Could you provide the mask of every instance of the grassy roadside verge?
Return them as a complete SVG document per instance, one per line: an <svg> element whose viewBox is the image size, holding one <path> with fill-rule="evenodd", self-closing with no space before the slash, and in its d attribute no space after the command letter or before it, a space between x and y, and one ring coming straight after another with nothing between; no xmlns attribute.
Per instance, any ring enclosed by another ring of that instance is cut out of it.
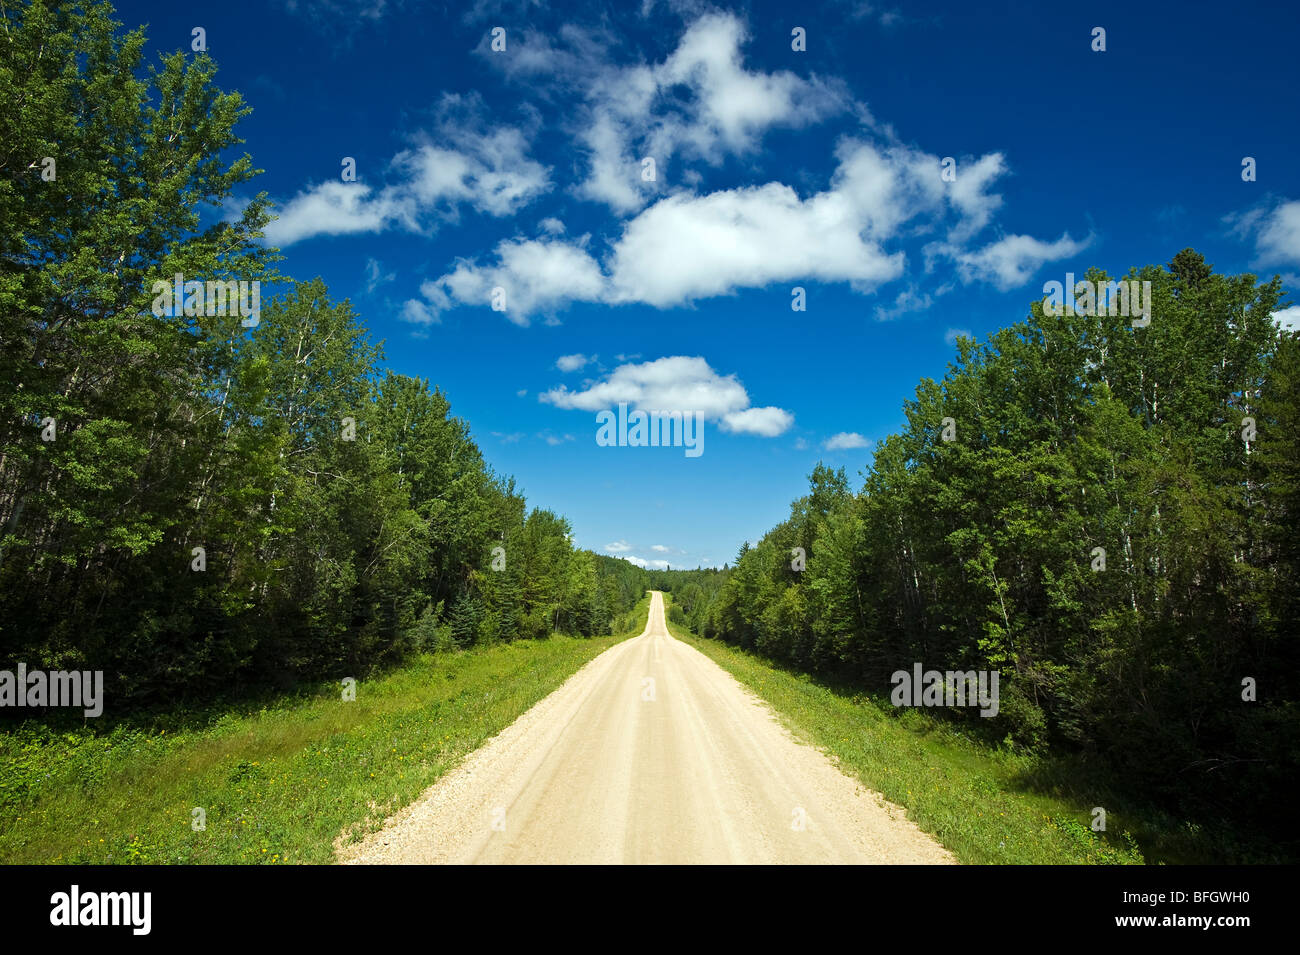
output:
<svg viewBox="0 0 1300 955"><path fill-rule="evenodd" d="M1033 756L994 749L963 736L952 726L914 709L899 711L864 694L850 696L727 644L697 637L685 627L669 622L670 633L708 656L771 706L796 736L832 754L844 771L907 810L909 817L967 864L1136 864L1160 862L1234 862L1232 847L1209 845L1204 832L1154 812L1123 811L1114 793L1093 792L1088 800L1073 791L1069 773L1043 764ZM1092 807L1105 807L1107 833L1091 831Z"/></svg>
<svg viewBox="0 0 1300 955"><path fill-rule="evenodd" d="M644 629L649 597L639 602L625 634L587 639L560 636L422 656L374 680L357 682L355 702L342 702L338 685L249 711L224 713L198 725L169 730L126 725L64 734L28 725L0 735L0 863L324 863L332 860L334 839L342 830L361 836L417 795L606 648ZM193 808L206 810L205 830L192 830Z"/></svg>

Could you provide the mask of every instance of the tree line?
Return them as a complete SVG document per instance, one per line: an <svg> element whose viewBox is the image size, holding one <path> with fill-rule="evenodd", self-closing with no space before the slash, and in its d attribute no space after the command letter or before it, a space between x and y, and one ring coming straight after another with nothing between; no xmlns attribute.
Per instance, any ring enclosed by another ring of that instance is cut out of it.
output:
<svg viewBox="0 0 1300 955"><path fill-rule="evenodd" d="M285 686L302 679L356 675L412 651L561 633L603 633L640 598L639 569L573 547L569 522L547 509L530 509L512 481L494 473L443 393L427 381L392 373L350 303L333 299L323 281L294 282L277 271L281 256L258 241L273 214L263 192L231 219L219 214L258 172L248 155L232 158L238 121L250 111L238 93L219 90L211 58L176 53L143 71L143 30L122 33L106 2L5 5L0 51L0 316L0 662L105 671L108 697L119 704L211 694L253 685ZM155 281L258 281L279 290L252 319L232 308L155 308Z"/></svg>
<svg viewBox="0 0 1300 955"><path fill-rule="evenodd" d="M1271 318L1283 295L1280 279L1218 274L1190 248L1167 265L1130 271L1128 279L1152 282L1152 312L1147 326L1118 315L1047 314L1037 301L1026 318L978 343L964 337L942 381L923 379L905 408L906 426L879 445L856 493L843 472L818 464L789 518L742 552L720 583L682 580L677 599L695 630L867 691L887 694L897 670L1000 671L1001 712L991 720L962 709L951 715L1015 748L1076 755L1162 805L1247 820L1261 830L1277 829L1296 777L1300 743L1297 703L1300 560L1297 510L1300 458L1300 337L1279 328ZM1093 269L1086 278L1105 284L1107 275Z"/></svg>

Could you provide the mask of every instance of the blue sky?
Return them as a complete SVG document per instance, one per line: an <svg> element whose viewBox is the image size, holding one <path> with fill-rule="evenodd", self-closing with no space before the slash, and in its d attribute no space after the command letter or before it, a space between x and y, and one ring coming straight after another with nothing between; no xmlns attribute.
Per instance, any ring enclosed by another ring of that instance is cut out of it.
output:
<svg viewBox="0 0 1300 955"><path fill-rule="evenodd" d="M190 49L193 27L203 27L222 87L241 91L255 111L239 128L281 215L267 236L285 251L282 270L297 278L324 277L336 298L351 298L395 369L441 385L497 471L514 475L531 502L568 516L578 545L648 563L720 565L786 515L817 461L847 468L856 488L876 442L898 428L919 378L944 374L957 332L983 336L1023 317L1046 283L1097 265L1117 275L1193 246L1221 271L1300 277L1297 9L1294 4L997 4L752 3L743 5L496 2L450 5L397 0L232 2L119 3L125 26L146 23L154 50ZM705 416L704 454L688 458L680 448L597 447L595 413L622 400L640 408L697 410ZM791 311L793 287L806 289L806 312ZM342 180L342 158L356 159L356 182ZM1243 157L1255 159L1256 181L1242 181ZM505 311L489 307L494 288L506 290ZM1105 28L1105 52L1093 51L1093 28ZM942 178L943 158L955 159L955 180ZM492 49L493 28L504 29L504 50ZM807 49L791 49L797 26Z"/></svg>

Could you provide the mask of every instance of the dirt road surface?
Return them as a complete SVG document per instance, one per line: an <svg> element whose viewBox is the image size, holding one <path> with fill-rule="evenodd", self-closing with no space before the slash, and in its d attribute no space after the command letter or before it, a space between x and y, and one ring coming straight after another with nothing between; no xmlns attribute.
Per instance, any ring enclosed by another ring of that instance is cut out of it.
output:
<svg viewBox="0 0 1300 955"><path fill-rule="evenodd" d="M841 773L824 753L795 741L762 703L707 657L667 633L662 595L655 592L645 632L605 651L360 843L338 848L339 861L352 864L437 863L908 863L953 863L950 853L905 818L904 811Z"/></svg>

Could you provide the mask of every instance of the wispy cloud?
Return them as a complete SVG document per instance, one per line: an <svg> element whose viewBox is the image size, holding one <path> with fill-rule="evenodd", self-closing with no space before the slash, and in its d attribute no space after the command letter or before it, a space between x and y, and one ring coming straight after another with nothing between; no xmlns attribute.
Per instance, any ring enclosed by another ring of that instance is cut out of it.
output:
<svg viewBox="0 0 1300 955"><path fill-rule="evenodd" d="M512 127L490 117L480 97L445 94L434 111L433 133L414 133L411 146L397 153L373 179L389 179L383 186L372 185L362 169L356 182L329 180L307 186L280 207L277 218L266 226L266 242L282 248L315 236L372 233L398 228L427 235L436 231L440 223L455 219L463 205L495 218L511 215L551 189L550 169L528 156L529 138L537 118L526 119L523 127Z"/></svg>
<svg viewBox="0 0 1300 955"><path fill-rule="evenodd" d="M1256 267L1267 268L1282 267L1300 270L1300 200L1269 200L1241 213L1225 217L1235 235L1254 241L1254 263ZM1286 276L1290 282L1300 280L1294 274Z"/></svg>
<svg viewBox="0 0 1300 955"><path fill-rule="evenodd" d="M381 285L389 283L395 280L396 272L384 272L382 265L376 258L368 258L365 272L366 280L365 289L367 293L372 293Z"/></svg>
<svg viewBox="0 0 1300 955"><path fill-rule="evenodd" d="M589 356L578 353L559 357L556 362L556 367L563 372L571 372L579 370L595 360L595 356Z"/></svg>
<svg viewBox="0 0 1300 955"><path fill-rule="evenodd" d="M1087 249L1093 242L1093 235L1081 240L1075 240L1064 232L1056 241L1046 242L1027 235L1008 235L974 251L946 248L942 252L953 259L964 282L981 281L990 282L1001 290L1008 290L1025 284L1045 263L1067 259Z"/></svg>

